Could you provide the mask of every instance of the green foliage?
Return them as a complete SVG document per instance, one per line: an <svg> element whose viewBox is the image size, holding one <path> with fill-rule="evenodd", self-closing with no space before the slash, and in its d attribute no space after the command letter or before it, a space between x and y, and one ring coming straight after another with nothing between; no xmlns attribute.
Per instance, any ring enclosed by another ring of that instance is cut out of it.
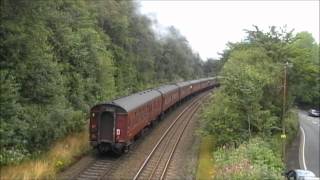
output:
<svg viewBox="0 0 320 180"><path fill-rule="evenodd" d="M13 120L17 116L17 112L19 112L21 107L17 101L19 96L18 91L18 85L15 80L13 75L8 72L9 71L4 70L0 70L0 84L1 82L0 91L0 102L1 114L0 118L4 118L1 122Z"/></svg>
<svg viewBox="0 0 320 180"><path fill-rule="evenodd" d="M299 130L299 123L298 110L294 109L291 109L288 113L287 117L286 117L284 122L287 136L287 142L290 143L296 138L297 133Z"/></svg>
<svg viewBox="0 0 320 180"><path fill-rule="evenodd" d="M218 91L216 91L212 98L214 102L218 103L213 103L206 107L206 109L203 115L205 122L206 126L204 128L207 133L214 134L217 145L230 143L234 144L238 144L248 137L248 133L243 129L246 129L246 124L238 120L242 115L240 110L239 110L237 105L233 103L232 97L224 97L221 89Z"/></svg>
<svg viewBox="0 0 320 180"><path fill-rule="evenodd" d="M253 138L247 143L242 144L237 148L221 148L214 152L213 156L214 156L217 171L214 179L282 179L281 175L284 165L281 160L281 157L277 153L273 151L271 146L267 142L260 138Z"/></svg>
<svg viewBox="0 0 320 180"><path fill-rule="evenodd" d="M23 160L24 160L30 157L31 156L27 150L21 147L12 147L11 149L7 149L5 148L1 149L0 159L1 165L17 164Z"/></svg>
<svg viewBox="0 0 320 180"><path fill-rule="evenodd" d="M27 125L21 120L22 108L19 102L18 103L19 96L18 92L19 88L13 75L9 73L9 72L5 70L1 70L0 73L1 74L0 79L1 86L0 87L0 106L1 110L0 123L0 138L1 136L0 143L1 147L7 146L5 145L16 146L20 144L26 144L21 137L23 133L22 129ZM14 150L10 151L14 153Z"/></svg>
<svg viewBox="0 0 320 180"><path fill-rule="evenodd" d="M319 45L315 43L311 35L305 32L299 33L295 36L283 29L279 32L275 27L271 27L269 32L263 32L257 27L253 30L247 30L248 35L245 41L238 43L228 43L229 49L225 50L221 59L224 64L221 74L223 76L221 89L213 95L211 104L205 108L203 115L204 122L204 132L214 135L218 147L224 147L214 152L218 171L216 179L282 179L280 175L283 165L280 158L282 141L280 137L283 127L287 136L286 143L291 142L296 135L298 128L298 117L296 111L292 110L295 102L299 104L305 104L311 106L319 106L319 56ZM288 78L287 82L288 90L284 93L284 84L285 69ZM286 95L286 103L284 103L284 94ZM284 64L288 62L289 66Z"/></svg>
<svg viewBox="0 0 320 180"><path fill-rule="evenodd" d="M296 102L300 104L315 107L320 107L320 76L319 49L319 45L315 41L311 34L307 32L302 32L297 34L293 43L289 45L291 56L290 60L293 66L289 72L289 79L291 83L292 95L296 98Z"/></svg>
<svg viewBox="0 0 320 180"><path fill-rule="evenodd" d="M209 77L212 76L217 76L220 71L222 68L225 62L223 59L217 60L209 58L210 59L206 59L208 60L204 62L203 67L204 74Z"/></svg>
<svg viewBox="0 0 320 180"><path fill-rule="evenodd" d="M173 27L168 28L168 34L162 37L156 35L152 29L152 21L139 13L137 1L104 1L96 0L92 1L80 0L75 1L65 0L43 1L39 0L25 1L17 1L3 0L1 5L0 41L1 91L0 99L1 111L0 143L1 147L0 160L0 165L16 162L29 157L32 152L47 149L52 142L73 132L81 130L86 123L87 113L90 107L99 102L104 102L111 99L168 82L186 79L193 79L203 75L203 64L199 55L194 53L185 38Z"/></svg>
<svg viewBox="0 0 320 180"><path fill-rule="evenodd" d="M262 137L269 137L274 134L279 133L282 127L282 119L285 119L286 131L292 138L297 131L297 120L288 110L292 108L295 100L299 103L304 103L316 106L319 102L319 91L315 89L319 87L319 64L316 57L318 46L309 33L299 33L295 36L283 29L279 32L275 27L271 27L269 32L261 32L257 26L254 30L247 30L248 35L245 41L238 43L229 43L229 49L225 50L221 60L225 62L221 74L223 76L221 89L213 96L211 105L207 107L203 116L206 124L205 131L215 136L217 140L218 145L231 144L238 145L244 141L248 140L252 135L258 135ZM285 112L283 117L283 87L285 62L289 62L292 65L287 67L287 75L288 79L287 83L288 89L286 96Z"/></svg>

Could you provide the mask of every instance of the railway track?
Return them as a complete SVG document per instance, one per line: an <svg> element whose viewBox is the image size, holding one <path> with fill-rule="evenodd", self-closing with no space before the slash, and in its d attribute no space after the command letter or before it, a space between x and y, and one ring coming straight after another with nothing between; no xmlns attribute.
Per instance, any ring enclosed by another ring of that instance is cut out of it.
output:
<svg viewBox="0 0 320 180"><path fill-rule="evenodd" d="M208 94L206 93L195 100L188 107L184 109L165 132L154 147L145 160L138 171L133 179L135 180L140 179L165 179L168 168L179 143L188 125L195 113L201 105L200 100Z"/></svg>
<svg viewBox="0 0 320 180"><path fill-rule="evenodd" d="M80 180L101 179L104 177L109 176L107 175L111 172L119 158L106 158L102 159L98 159L93 162L89 167L85 169L76 177L73 179Z"/></svg>
<svg viewBox="0 0 320 180"><path fill-rule="evenodd" d="M179 142L182 136L185 129L192 118L192 117L200 105L199 101L209 93L201 93L198 97L197 97L182 111L165 132L151 152L143 164L145 167L139 169L139 171L133 179L149 179L157 177L165 178L165 173L168 167L169 167L170 161ZM82 169L80 173L79 173L71 179L79 180L108 179L112 173L114 169L118 167L117 165L124 157L124 155L118 158L114 157L110 157L98 158L93 161L90 165ZM125 155L130 155L131 151ZM157 160L154 165L155 158ZM159 153L160 152L166 152L164 153Z"/></svg>

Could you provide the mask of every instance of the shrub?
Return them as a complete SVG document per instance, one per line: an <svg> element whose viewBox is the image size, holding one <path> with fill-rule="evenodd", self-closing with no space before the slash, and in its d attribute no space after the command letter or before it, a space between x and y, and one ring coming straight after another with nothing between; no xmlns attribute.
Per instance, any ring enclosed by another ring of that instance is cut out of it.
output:
<svg viewBox="0 0 320 180"><path fill-rule="evenodd" d="M90 146L88 142L88 131L87 129L79 133L75 133L59 140L53 144L47 152L42 152L35 156L28 156L28 160L22 161L24 162L15 161L15 164L11 164L0 168L0 179L36 179L42 180L43 179L57 179L56 174L74 162L79 159L79 157L90 150ZM6 151L5 156L6 154L5 160L12 158L12 160L17 160L17 158L26 158L22 156L26 153L24 152L19 152L22 150L17 150L13 151ZM3 154L0 155L3 161ZM7 155L11 155L10 157Z"/></svg>
<svg viewBox="0 0 320 180"><path fill-rule="evenodd" d="M221 148L214 152L214 156L217 172L215 178L218 179L262 179L260 178L269 179L281 179L281 173L284 166L279 155L272 150L270 146L267 142L260 138L253 138L247 143L243 143L237 148L231 148L227 149L225 148Z"/></svg>
<svg viewBox="0 0 320 180"><path fill-rule="evenodd" d="M13 147L9 149L3 148L2 150L1 148L0 159L0 165L17 164L23 160L28 158L29 156L30 158L30 154L25 148L21 147Z"/></svg>
<svg viewBox="0 0 320 180"><path fill-rule="evenodd" d="M299 126L298 115L297 110L295 109L291 109L288 113L287 118L285 120L285 125L287 137L287 142L290 142L295 138L298 131Z"/></svg>

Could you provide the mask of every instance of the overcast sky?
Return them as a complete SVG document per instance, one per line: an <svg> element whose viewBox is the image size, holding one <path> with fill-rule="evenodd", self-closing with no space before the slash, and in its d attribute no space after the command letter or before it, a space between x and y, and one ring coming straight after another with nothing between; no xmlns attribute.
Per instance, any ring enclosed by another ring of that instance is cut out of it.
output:
<svg viewBox="0 0 320 180"><path fill-rule="evenodd" d="M156 19L161 26L158 28L158 32L160 27L174 26L186 37L194 51L199 53L201 57L205 60L210 57L219 58L217 52L222 52L227 42L234 42L241 41L245 36L243 29L253 29L252 25L258 25L261 29L266 30L272 25L279 26L287 25L288 29L295 29L295 32L306 31L311 32L319 44L319 1L277 1L273 0L269 1L192 1L165 1L143 0L140 7L141 13L145 14L152 19Z"/></svg>

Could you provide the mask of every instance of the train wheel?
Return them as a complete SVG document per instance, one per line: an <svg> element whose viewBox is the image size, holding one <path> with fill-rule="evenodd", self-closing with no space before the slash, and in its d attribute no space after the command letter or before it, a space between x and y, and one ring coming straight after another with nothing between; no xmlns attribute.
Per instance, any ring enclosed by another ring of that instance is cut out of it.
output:
<svg viewBox="0 0 320 180"><path fill-rule="evenodd" d="M156 120L154 120L152 121L150 126L153 128L156 126L158 121Z"/></svg>
<svg viewBox="0 0 320 180"><path fill-rule="evenodd" d="M125 148L123 147L119 148L113 148L112 151L115 155L119 156L123 154L125 152Z"/></svg>
<svg viewBox="0 0 320 180"><path fill-rule="evenodd" d="M126 145L124 148L124 153L128 153L130 149L130 145Z"/></svg>
<svg viewBox="0 0 320 180"><path fill-rule="evenodd" d="M161 113L159 120L160 120L160 121L164 119L164 113Z"/></svg>
<svg viewBox="0 0 320 180"><path fill-rule="evenodd" d="M105 154L106 152L103 150L99 148L98 149L98 154L101 155Z"/></svg>
<svg viewBox="0 0 320 180"><path fill-rule="evenodd" d="M116 155L120 155L124 153L125 151L125 145L123 144L118 143L120 144L116 144L112 146L112 150Z"/></svg>
<svg viewBox="0 0 320 180"><path fill-rule="evenodd" d="M110 145L106 144L101 144L98 146L98 150L99 154L103 154L107 153L110 149Z"/></svg>

